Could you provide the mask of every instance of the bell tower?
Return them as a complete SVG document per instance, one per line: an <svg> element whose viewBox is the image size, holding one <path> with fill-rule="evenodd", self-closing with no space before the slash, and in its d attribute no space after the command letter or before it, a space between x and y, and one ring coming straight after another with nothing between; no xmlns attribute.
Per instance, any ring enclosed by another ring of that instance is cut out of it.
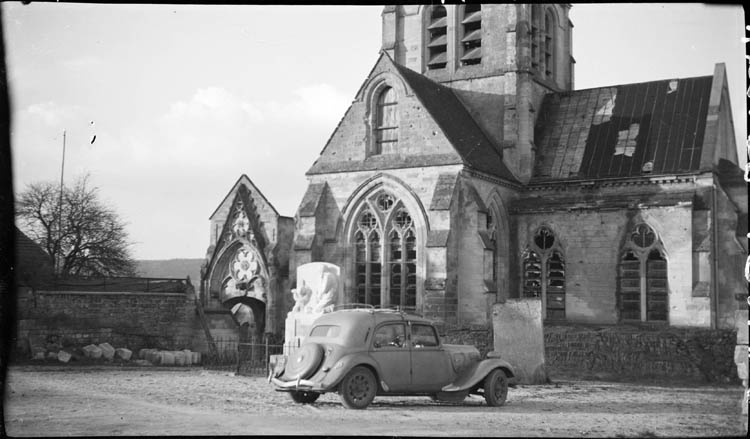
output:
<svg viewBox="0 0 750 439"><path fill-rule="evenodd" d="M501 150L505 163L522 183L528 181L533 170L535 149L533 136L537 112L546 93L573 90L572 24L568 17L570 4L449 4L386 6L383 11L383 49L398 63L454 89L482 128Z"/></svg>

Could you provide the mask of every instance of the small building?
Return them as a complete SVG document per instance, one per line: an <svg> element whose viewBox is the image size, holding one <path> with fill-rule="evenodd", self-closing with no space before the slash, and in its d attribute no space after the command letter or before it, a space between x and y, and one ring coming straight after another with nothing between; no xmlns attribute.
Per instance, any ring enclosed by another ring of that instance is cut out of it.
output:
<svg viewBox="0 0 750 439"><path fill-rule="evenodd" d="M293 231L293 219L280 215L246 175L242 175L210 217L210 243L202 271L200 299L214 333L218 333L225 329L226 335L237 334L237 327L254 328L254 334L246 334L252 337L266 333L283 334L284 318L291 299L289 280L289 262Z"/></svg>

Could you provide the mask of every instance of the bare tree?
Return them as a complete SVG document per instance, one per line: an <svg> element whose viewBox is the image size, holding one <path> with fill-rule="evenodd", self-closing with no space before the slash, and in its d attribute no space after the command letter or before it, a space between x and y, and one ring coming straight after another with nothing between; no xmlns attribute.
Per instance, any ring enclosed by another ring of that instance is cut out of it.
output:
<svg viewBox="0 0 750 439"><path fill-rule="evenodd" d="M88 186L88 175L78 179L72 187L64 187L61 205L60 200L60 187L50 182L31 183L16 200L16 213L20 229L45 250L58 276L134 276L136 264L131 256L125 224L114 210L99 199L98 188Z"/></svg>

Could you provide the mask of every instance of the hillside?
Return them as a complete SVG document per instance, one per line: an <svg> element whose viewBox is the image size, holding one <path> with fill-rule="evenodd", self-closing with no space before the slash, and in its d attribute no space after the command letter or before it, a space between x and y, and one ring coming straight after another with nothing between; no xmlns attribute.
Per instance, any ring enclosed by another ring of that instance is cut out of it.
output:
<svg viewBox="0 0 750 439"><path fill-rule="evenodd" d="M137 274L141 277L168 278L178 278L183 279L190 275L192 285L197 289L199 288L200 276L200 268L205 259L197 259L179 259L157 260L137 260Z"/></svg>

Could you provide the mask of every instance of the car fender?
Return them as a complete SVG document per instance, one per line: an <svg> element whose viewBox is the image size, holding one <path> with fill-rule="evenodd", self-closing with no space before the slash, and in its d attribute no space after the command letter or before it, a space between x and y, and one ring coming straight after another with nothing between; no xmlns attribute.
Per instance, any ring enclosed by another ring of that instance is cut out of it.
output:
<svg viewBox="0 0 750 439"><path fill-rule="evenodd" d="M499 358L489 358L483 360L468 368L454 380L454 382L443 387L441 391L449 392L453 392L469 390L484 379L492 370L499 369L504 370L509 379L515 376L513 370L509 363Z"/></svg>
<svg viewBox="0 0 750 439"><path fill-rule="evenodd" d="M380 371L375 361L370 357L366 351L353 353L344 356L331 366L328 372L317 371L321 375L319 380L325 389L329 390L337 386L344 377L355 367L361 365L367 366L373 370L376 378L380 376ZM317 381L315 375L312 379Z"/></svg>

